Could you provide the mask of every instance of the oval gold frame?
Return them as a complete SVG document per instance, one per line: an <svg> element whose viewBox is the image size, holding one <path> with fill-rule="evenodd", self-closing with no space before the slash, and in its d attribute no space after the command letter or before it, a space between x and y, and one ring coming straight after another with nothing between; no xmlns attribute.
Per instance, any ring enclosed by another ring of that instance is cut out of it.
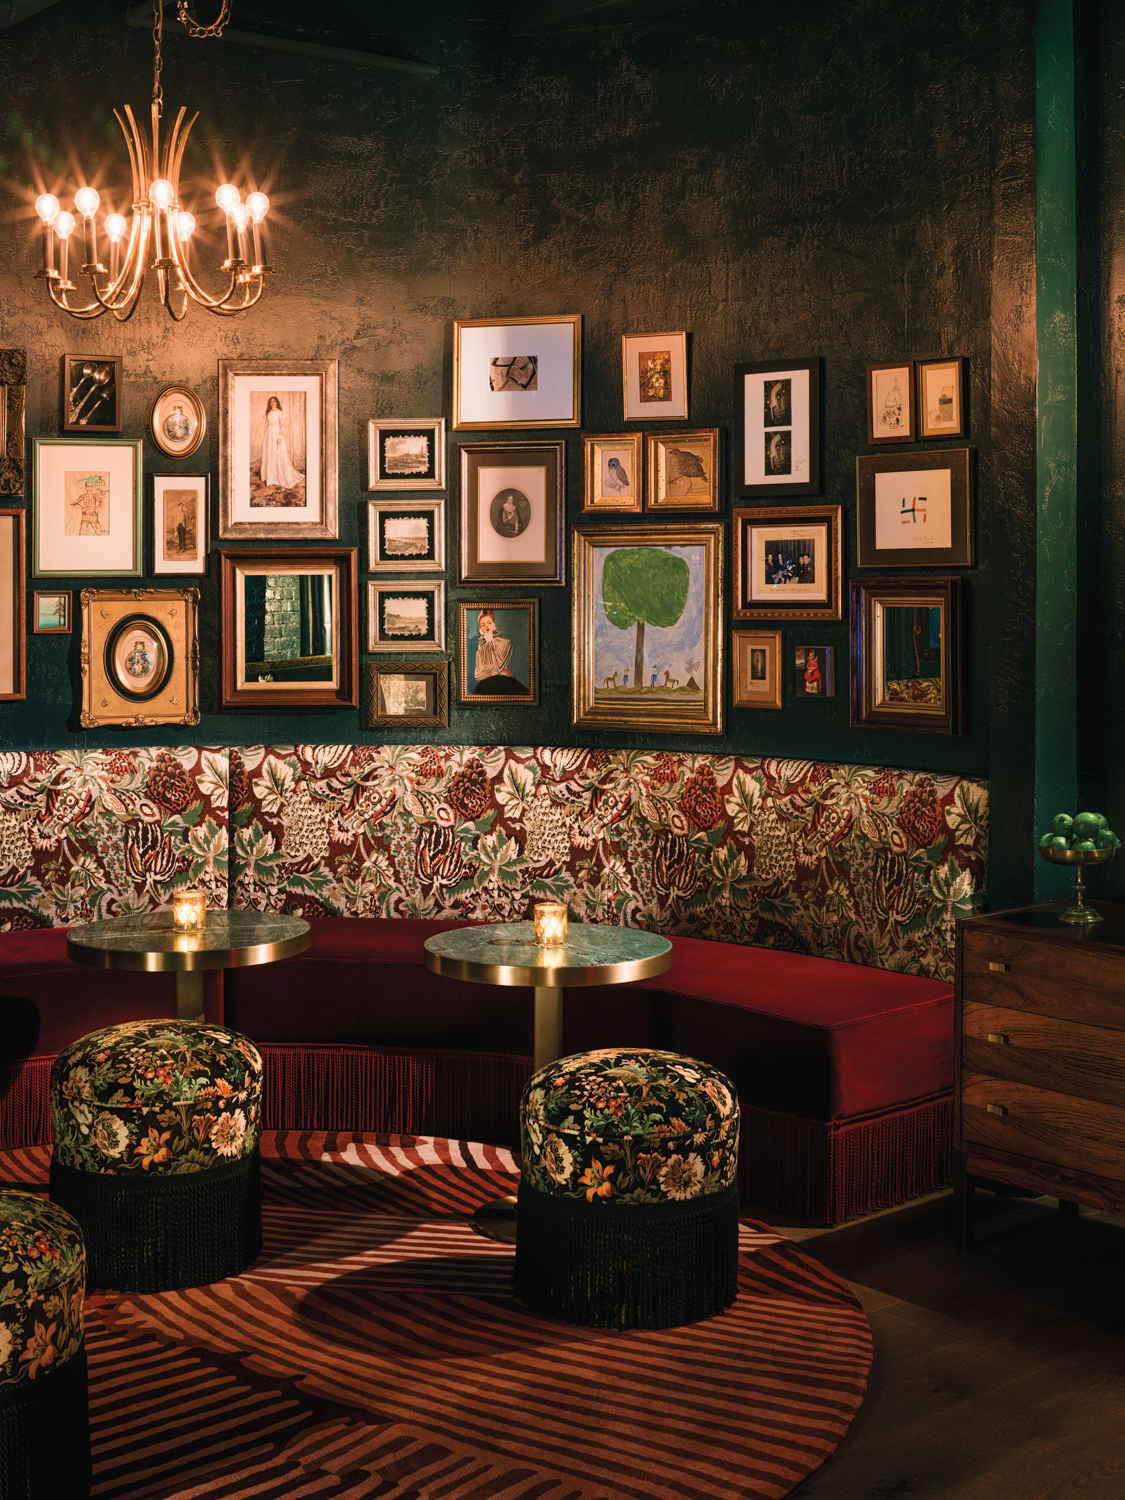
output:
<svg viewBox="0 0 1125 1500"><path fill-rule="evenodd" d="M162 389L153 400L149 414L149 428L154 441L165 455L175 460L188 458L198 450L206 433L206 414L202 403L191 388L177 384ZM190 406L197 420L197 431L193 442L185 447L172 447L157 425L157 412L163 402L172 395L181 397Z"/></svg>

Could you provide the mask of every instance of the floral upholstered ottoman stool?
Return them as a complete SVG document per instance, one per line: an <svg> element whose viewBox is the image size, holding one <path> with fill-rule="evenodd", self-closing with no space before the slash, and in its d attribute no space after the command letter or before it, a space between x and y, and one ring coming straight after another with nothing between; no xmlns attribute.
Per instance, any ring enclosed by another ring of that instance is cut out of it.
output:
<svg viewBox="0 0 1125 1500"><path fill-rule="evenodd" d="M738 1102L731 1081L710 1065L669 1052L647 1049L605 1049L563 1058L536 1072L524 1091L521 1113L522 1176L518 1195L515 1291L530 1309L578 1324L618 1329L674 1327L723 1312L737 1295L738 1195L735 1183L739 1126Z"/></svg>
<svg viewBox="0 0 1125 1500"><path fill-rule="evenodd" d="M34 1500L86 1496L92 1479L83 1313L86 1256L80 1227L68 1213L34 1194L13 1191L0 1193L0 1259L3 1294L0 1298L0 1494L7 1500Z"/></svg>
<svg viewBox="0 0 1125 1500"><path fill-rule="evenodd" d="M254 1043L237 1032L205 1022L164 1019L126 1023L89 1034L69 1046L55 1061L50 1079L54 1140L50 1177L50 1198L74 1215L87 1240L88 1282L92 1287L151 1292L210 1283L241 1272L261 1251L261 1214L258 1139L261 1116L262 1062Z"/></svg>

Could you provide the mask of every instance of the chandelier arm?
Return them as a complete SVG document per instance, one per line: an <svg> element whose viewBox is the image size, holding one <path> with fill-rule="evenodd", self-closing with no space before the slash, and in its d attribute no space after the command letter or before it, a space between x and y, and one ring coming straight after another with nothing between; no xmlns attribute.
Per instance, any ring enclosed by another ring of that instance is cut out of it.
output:
<svg viewBox="0 0 1125 1500"><path fill-rule="evenodd" d="M124 109L124 120L120 111L114 111L116 117L124 135L129 152L133 179L133 197L134 203L147 198L150 175L147 149L130 106L126 105Z"/></svg>
<svg viewBox="0 0 1125 1500"><path fill-rule="evenodd" d="M107 289L104 295L99 291L95 277L91 276L92 289L95 297L104 310L112 311L119 321L126 321L136 306L143 285L150 224L149 211L145 208L135 208L129 245L122 269L115 283ZM132 276L128 291L121 295L126 280L130 275L130 267Z"/></svg>
<svg viewBox="0 0 1125 1500"><path fill-rule="evenodd" d="M223 316L234 316L252 307L260 298L264 289L264 278L257 278L254 293L250 296L248 286L244 302L237 305L220 305L211 307L207 310Z"/></svg>
<svg viewBox="0 0 1125 1500"><path fill-rule="evenodd" d="M171 181L176 190L177 200L179 196L179 176L183 154L188 136L198 116L198 110L181 132L181 123L186 113L186 107L182 107L170 134L166 152L165 176Z"/></svg>
<svg viewBox="0 0 1125 1500"><path fill-rule="evenodd" d="M59 293L56 283L52 281L48 283L48 291L52 301L61 309L79 320L89 320L102 316L108 309L104 304L100 305L96 302L81 308L71 307L67 302L65 293Z"/></svg>
<svg viewBox="0 0 1125 1500"><path fill-rule="evenodd" d="M181 308L178 313L172 305L171 297L173 290L168 272L163 266L158 269L160 299L169 315L177 322L182 322L187 313L189 300L186 290L182 286L178 289L184 294Z"/></svg>
<svg viewBox="0 0 1125 1500"><path fill-rule="evenodd" d="M213 297L201 287L189 269L177 226L174 220L169 220L169 249L186 291L198 304L211 310L220 309L228 305L239 284L238 280L239 270L237 266L232 269L230 276L230 283L225 293L220 297Z"/></svg>

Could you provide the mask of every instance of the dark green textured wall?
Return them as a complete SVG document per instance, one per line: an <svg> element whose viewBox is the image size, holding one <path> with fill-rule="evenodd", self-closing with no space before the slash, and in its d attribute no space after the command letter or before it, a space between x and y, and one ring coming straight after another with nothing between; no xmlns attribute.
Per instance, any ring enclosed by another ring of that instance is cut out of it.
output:
<svg viewBox="0 0 1125 1500"><path fill-rule="evenodd" d="M32 220L21 208L36 160L53 188L55 156L124 164L107 120L118 102L145 103L150 41L122 25L117 5L66 3L0 36L0 153L10 197L0 227L0 341L30 350L29 436L57 433L60 354L122 352L126 371L124 436L143 435L149 401L164 383L190 382L207 400L210 428L197 465L217 474L216 360L245 357L340 358L340 541L365 548L364 431L369 416L426 414L448 408L448 321L456 316L584 314L584 430L621 430L620 333L682 327L691 331L691 425L733 427L733 364L767 357L824 355L826 363L826 499L845 506L845 575L855 575L854 459L865 446L865 363L959 353L970 359L970 441L977 451L976 557L969 581L966 733L954 739L849 730L846 626L786 626L786 647L823 642L837 647L837 695L831 703L789 702L783 713L731 710L723 738L660 737L660 744L990 773L1002 808L1008 752L1026 745L1030 632L1025 583L1034 558L1034 449L1027 446L1030 276L1032 13L1031 0L955 0L943 7L889 8L872 0L778 8L709 0L642 23L513 37L506 5L419 3L394 15L402 48L440 64L440 76L422 79L172 36L163 81L168 104L198 106L194 169L250 158L277 208L271 256L280 271L259 310L227 323L196 310L175 330L147 297L131 324L77 325L37 301ZM203 722L193 731L77 730L77 638L29 636L29 702L0 706L0 742L23 747L139 742L348 741L366 737L354 712L221 711L217 683L217 567L202 586ZM657 737L577 735L570 727L569 592L542 588L541 708L453 711L445 740L632 745ZM1026 879L1020 792L1014 789L994 853L994 875L1015 894ZM578 519L581 441L568 436L569 520ZM450 554L455 556L456 485L449 490ZM146 441L146 470L173 467Z"/></svg>

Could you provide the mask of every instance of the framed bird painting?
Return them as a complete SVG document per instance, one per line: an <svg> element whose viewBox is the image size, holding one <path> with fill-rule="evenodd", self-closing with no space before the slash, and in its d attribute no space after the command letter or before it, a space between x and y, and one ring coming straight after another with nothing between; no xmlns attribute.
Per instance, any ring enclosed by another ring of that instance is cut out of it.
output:
<svg viewBox="0 0 1125 1500"><path fill-rule="evenodd" d="M682 432L647 433L647 476L646 510L650 512L715 512L719 510L720 428Z"/></svg>
<svg viewBox="0 0 1125 1500"><path fill-rule="evenodd" d="M643 437L641 433L621 434L583 434L583 471L582 510L583 514L605 512L641 512L643 504L642 471Z"/></svg>

